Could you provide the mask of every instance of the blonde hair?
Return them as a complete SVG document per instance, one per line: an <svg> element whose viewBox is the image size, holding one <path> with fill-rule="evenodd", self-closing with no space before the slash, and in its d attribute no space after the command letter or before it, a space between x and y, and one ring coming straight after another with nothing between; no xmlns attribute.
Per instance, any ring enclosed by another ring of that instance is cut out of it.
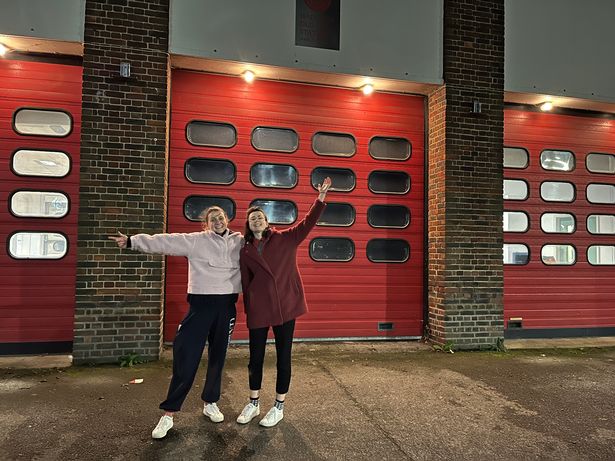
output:
<svg viewBox="0 0 615 461"><path fill-rule="evenodd" d="M208 229L208 218L210 214L216 211L219 211L223 213L227 221L229 220L227 215L224 209L218 206L210 206L202 212L199 216L200 219L202 223L202 225L204 229Z"/></svg>

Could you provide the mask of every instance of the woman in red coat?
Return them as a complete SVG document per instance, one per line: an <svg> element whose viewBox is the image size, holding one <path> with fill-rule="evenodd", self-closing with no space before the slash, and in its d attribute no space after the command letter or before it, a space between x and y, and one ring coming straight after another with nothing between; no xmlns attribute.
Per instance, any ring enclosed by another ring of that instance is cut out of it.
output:
<svg viewBox="0 0 615 461"><path fill-rule="evenodd" d="M245 235L245 245L240 253L240 265L242 280L243 297L249 332L250 358L248 367L249 371L250 400L237 419L238 424L246 424L260 413L259 398L266 344L269 328L273 326L277 360L276 400L274 405L260 422L261 426L270 427L275 426L283 417L283 407L291 376L291 353L295 323L295 319L307 312L303 286L296 262L297 248L315 225L325 207L324 200L331 185L331 180L327 177L318 188L319 196L303 220L290 228L280 231L274 228L270 228L265 213L258 207L248 208Z"/></svg>

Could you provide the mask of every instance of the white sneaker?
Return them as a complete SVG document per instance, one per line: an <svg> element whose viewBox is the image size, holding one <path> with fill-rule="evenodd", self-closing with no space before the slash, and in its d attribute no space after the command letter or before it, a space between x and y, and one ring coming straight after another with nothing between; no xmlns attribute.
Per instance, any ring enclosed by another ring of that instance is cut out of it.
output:
<svg viewBox="0 0 615 461"><path fill-rule="evenodd" d="M245 424L249 423L252 419L260 414L260 405L253 405L250 401L244 408L241 413L237 418L237 423L241 424Z"/></svg>
<svg viewBox="0 0 615 461"><path fill-rule="evenodd" d="M152 432L152 438L157 439L161 439L165 437L167 433L173 426L173 418L167 415L163 415L160 419L157 425Z"/></svg>
<svg viewBox="0 0 615 461"><path fill-rule="evenodd" d="M274 406L268 412L265 416L259 423L262 427L272 427L278 424L283 418L283 410L280 410Z"/></svg>
<svg viewBox="0 0 615 461"><path fill-rule="evenodd" d="M217 423L224 421L224 416L218 408L216 403L204 404L203 414L208 417L212 422Z"/></svg>

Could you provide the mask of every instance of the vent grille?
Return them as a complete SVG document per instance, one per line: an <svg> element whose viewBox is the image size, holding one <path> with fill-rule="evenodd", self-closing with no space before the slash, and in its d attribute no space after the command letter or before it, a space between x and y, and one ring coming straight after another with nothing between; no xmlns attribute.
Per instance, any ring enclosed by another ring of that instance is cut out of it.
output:
<svg viewBox="0 0 615 461"><path fill-rule="evenodd" d="M522 327L522 321L523 319L519 317L520 318L510 318L508 321L508 329L521 329Z"/></svg>

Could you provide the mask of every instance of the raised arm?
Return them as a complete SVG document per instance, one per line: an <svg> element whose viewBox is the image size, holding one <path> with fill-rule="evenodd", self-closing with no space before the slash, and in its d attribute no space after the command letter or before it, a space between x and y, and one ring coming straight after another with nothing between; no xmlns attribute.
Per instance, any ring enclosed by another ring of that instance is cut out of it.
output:
<svg viewBox="0 0 615 461"><path fill-rule="evenodd" d="M149 234L138 234L130 237L118 231L118 236L109 236L108 239L115 241L119 248L130 248L143 253L168 255L175 256L188 256L192 251L195 241L190 234L180 233L147 235Z"/></svg>
<svg viewBox="0 0 615 461"><path fill-rule="evenodd" d="M319 193L318 198L319 202L324 202L326 195L332 184L330 177L326 177L323 182L322 185L320 183L317 188Z"/></svg>
<svg viewBox="0 0 615 461"><path fill-rule="evenodd" d="M298 223L294 226L284 231L286 233L293 236L297 245L301 243L305 239L316 224L326 205L324 202L327 193L331 186L331 180L328 176L321 185L320 183L317 188L319 193L317 198L305 217Z"/></svg>

